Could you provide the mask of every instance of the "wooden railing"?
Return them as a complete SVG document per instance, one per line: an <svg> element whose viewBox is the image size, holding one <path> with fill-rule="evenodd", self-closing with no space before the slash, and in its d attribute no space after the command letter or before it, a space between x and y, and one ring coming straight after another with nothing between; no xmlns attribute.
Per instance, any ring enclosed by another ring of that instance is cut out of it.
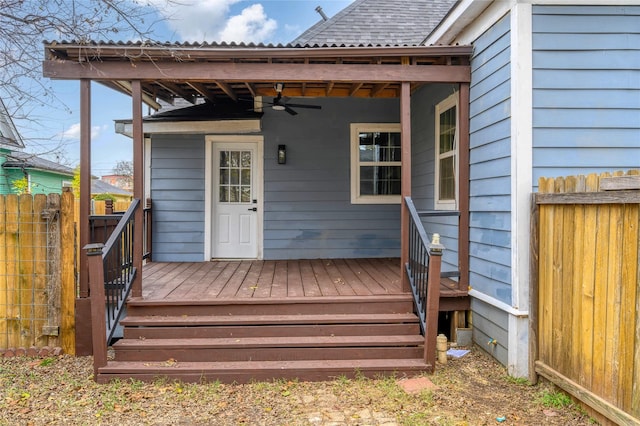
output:
<svg viewBox="0 0 640 426"><path fill-rule="evenodd" d="M94 366L95 372L100 367L106 365L106 347L112 338L131 288L132 283L137 271L133 263L134 231L134 214L140 204L140 200L134 200L105 244L99 243L88 244L85 248L89 257L88 263L92 318L94 322L93 327L93 344ZM98 319L105 318L104 322Z"/></svg>
<svg viewBox="0 0 640 426"><path fill-rule="evenodd" d="M434 234L433 241L429 241L417 211L410 197L405 197L405 202L409 212L409 255L405 269L413 295L416 311L420 319L421 330L425 337L424 350L424 361L433 368L435 365L437 328L439 305L441 259L444 248L439 242L439 234Z"/></svg>

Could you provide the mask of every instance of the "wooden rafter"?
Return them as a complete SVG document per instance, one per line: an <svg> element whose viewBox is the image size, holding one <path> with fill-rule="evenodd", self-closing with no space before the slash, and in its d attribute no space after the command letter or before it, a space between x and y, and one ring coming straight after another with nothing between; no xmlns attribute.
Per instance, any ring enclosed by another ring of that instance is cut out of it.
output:
<svg viewBox="0 0 640 426"><path fill-rule="evenodd" d="M376 97L384 90L389 86L389 83L382 83L374 85L374 86L371 91L371 97Z"/></svg>
<svg viewBox="0 0 640 426"><path fill-rule="evenodd" d="M211 102L215 102L215 95L210 91L207 88L203 83L189 81L186 83L201 95Z"/></svg>
<svg viewBox="0 0 640 426"><path fill-rule="evenodd" d="M237 95L231 86L223 81L215 80L215 84L228 96L232 99L232 100L237 101Z"/></svg>
<svg viewBox="0 0 640 426"><path fill-rule="evenodd" d="M335 83L332 81L331 81L327 83L326 90L326 96L330 96L331 93L334 87Z"/></svg>
<svg viewBox="0 0 640 426"><path fill-rule="evenodd" d="M159 85L174 95L174 97L180 97L184 99L192 104L195 104L196 98L193 94L183 89L175 83L166 81L161 81L163 82L158 82L158 86Z"/></svg>

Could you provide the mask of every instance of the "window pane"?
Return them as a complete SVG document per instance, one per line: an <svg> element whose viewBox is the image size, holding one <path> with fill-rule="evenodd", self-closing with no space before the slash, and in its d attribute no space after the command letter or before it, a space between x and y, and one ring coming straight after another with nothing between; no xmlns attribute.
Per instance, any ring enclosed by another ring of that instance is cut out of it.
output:
<svg viewBox="0 0 640 426"><path fill-rule="evenodd" d="M239 167L240 165L240 152L236 151L232 151L234 152L230 152L230 166L233 167Z"/></svg>
<svg viewBox="0 0 640 426"><path fill-rule="evenodd" d="M401 184L401 166L362 166L360 169L360 195L399 195Z"/></svg>
<svg viewBox="0 0 640 426"><path fill-rule="evenodd" d="M244 185L250 185L251 183L251 169L243 169L241 172L241 184Z"/></svg>
<svg viewBox="0 0 640 426"><path fill-rule="evenodd" d="M456 107L454 106L440 114L440 134L439 149L441 154L451 151L455 149L456 114Z"/></svg>
<svg viewBox="0 0 640 426"><path fill-rule="evenodd" d="M237 169L231 169L230 172L230 183L233 185L237 185L240 183L239 178L239 170Z"/></svg>
<svg viewBox="0 0 640 426"><path fill-rule="evenodd" d="M228 187L224 186L220 187L219 197L219 201L222 202L228 202L229 200L229 192Z"/></svg>
<svg viewBox="0 0 640 426"><path fill-rule="evenodd" d="M227 169L220 169L220 184L223 185L228 184L229 182L229 170Z"/></svg>
<svg viewBox="0 0 640 426"><path fill-rule="evenodd" d="M229 188L229 201L233 203L236 203L240 201L240 187L236 186Z"/></svg>
<svg viewBox="0 0 640 426"><path fill-rule="evenodd" d="M243 203L247 203L251 202L251 188L246 186L242 186L241 189L241 202Z"/></svg>
<svg viewBox="0 0 640 426"><path fill-rule="evenodd" d="M246 168L251 167L251 152L249 151L243 151L241 154L241 167Z"/></svg>
<svg viewBox="0 0 640 426"><path fill-rule="evenodd" d="M400 154L401 140L399 132L361 132L359 135L359 158L361 162L385 162L400 161Z"/></svg>
<svg viewBox="0 0 640 426"><path fill-rule="evenodd" d="M455 200L455 180L454 167L455 157L451 156L440 160L439 194L440 200Z"/></svg>
<svg viewBox="0 0 640 426"><path fill-rule="evenodd" d="M229 163L229 156L227 151L221 151L220 154L220 166L223 167L228 167Z"/></svg>

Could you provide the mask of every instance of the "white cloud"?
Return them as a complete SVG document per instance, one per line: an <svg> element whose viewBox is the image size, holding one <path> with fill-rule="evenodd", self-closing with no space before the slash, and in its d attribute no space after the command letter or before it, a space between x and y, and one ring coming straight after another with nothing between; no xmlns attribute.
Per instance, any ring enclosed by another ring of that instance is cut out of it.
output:
<svg viewBox="0 0 640 426"><path fill-rule="evenodd" d="M246 42L261 42L271 37L277 28L277 24L275 20L267 17L261 4L254 4L244 9L241 14L231 17L227 22L226 26L220 33L220 38L225 41Z"/></svg>
<svg viewBox="0 0 640 426"><path fill-rule="evenodd" d="M74 123L69 128L58 135L61 139L80 140L80 132L81 128L80 123ZM107 126L105 125L103 126L92 126L91 131L91 139L96 139L99 137L103 130L105 130Z"/></svg>
<svg viewBox="0 0 640 426"><path fill-rule="evenodd" d="M242 10L239 15L230 16L232 6L241 0L183 0L176 2L168 3L164 0L151 0L150 2L157 10L171 30L175 32L176 37L179 41L200 42L204 41L213 42L231 41L240 42L262 42L272 35L277 27L276 21L267 17L261 4L254 4Z"/></svg>

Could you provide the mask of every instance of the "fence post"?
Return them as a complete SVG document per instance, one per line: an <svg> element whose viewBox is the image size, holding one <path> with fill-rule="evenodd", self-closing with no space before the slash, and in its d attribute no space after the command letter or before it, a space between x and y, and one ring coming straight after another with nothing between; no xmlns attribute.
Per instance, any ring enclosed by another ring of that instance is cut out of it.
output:
<svg viewBox="0 0 640 426"><path fill-rule="evenodd" d="M428 285L426 306L424 354L425 362L435 368L436 350L437 331L439 308L440 286L441 262L444 246L440 244L440 238L439 234L433 234L433 238L431 243L428 248L429 252Z"/></svg>
<svg viewBox="0 0 640 426"><path fill-rule="evenodd" d="M88 262L89 284L90 290L91 308L92 336L94 363L94 380L98 379L98 371L100 367L106 366L107 360L106 325L104 278L104 272L102 256L102 252L104 245L101 243L93 243L85 246Z"/></svg>

